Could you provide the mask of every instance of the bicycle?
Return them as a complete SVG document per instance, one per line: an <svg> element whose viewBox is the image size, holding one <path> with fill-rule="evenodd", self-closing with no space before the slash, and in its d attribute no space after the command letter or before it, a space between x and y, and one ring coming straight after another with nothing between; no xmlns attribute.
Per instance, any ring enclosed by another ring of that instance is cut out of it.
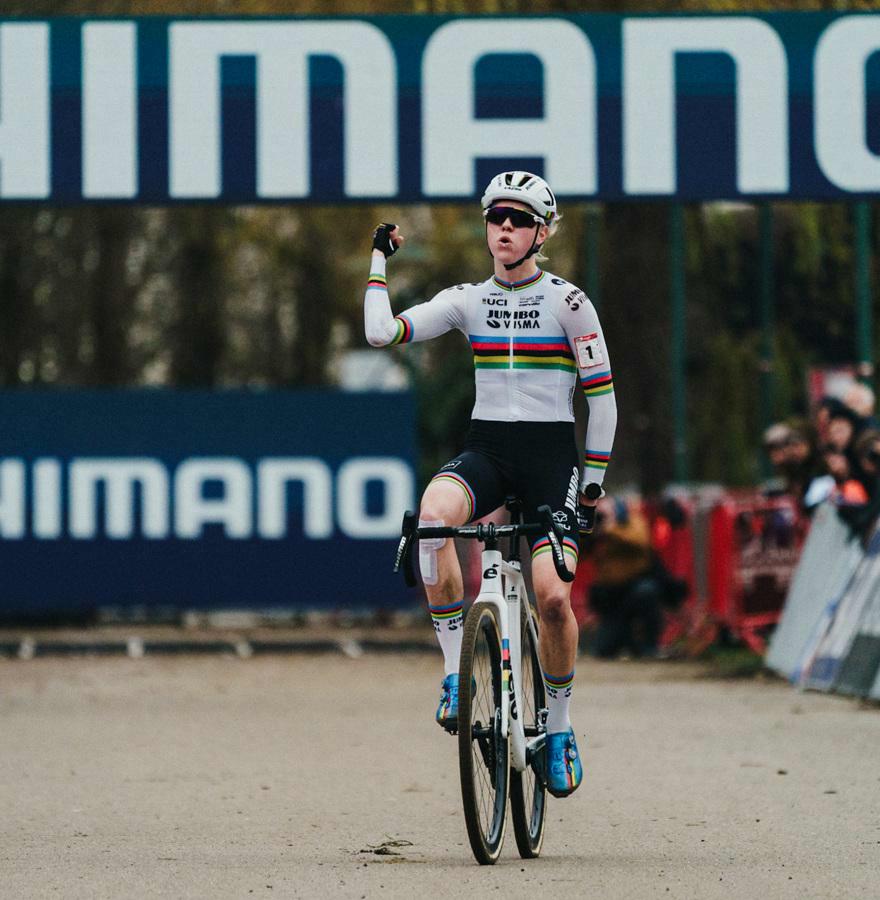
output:
<svg viewBox="0 0 880 900"><path fill-rule="evenodd" d="M542 847L546 814L546 701L538 648L537 621L527 594L521 568L519 538L529 536L547 536L558 576L568 583L575 578L565 565L560 536L548 505L539 508L540 523L523 524L519 502L512 498L506 504L512 515L510 525L480 524L451 527L418 527L415 513L406 512L393 571L403 571L408 586L416 586L411 550L420 538L466 538L483 542L481 588L465 619L459 673L458 744L462 798L466 826L473 854L480 865L494 864L500 856L505 835L508 796L516 842L521 858L537 858ZM499 549L499 540L509 537L507 559Z"/></svg>

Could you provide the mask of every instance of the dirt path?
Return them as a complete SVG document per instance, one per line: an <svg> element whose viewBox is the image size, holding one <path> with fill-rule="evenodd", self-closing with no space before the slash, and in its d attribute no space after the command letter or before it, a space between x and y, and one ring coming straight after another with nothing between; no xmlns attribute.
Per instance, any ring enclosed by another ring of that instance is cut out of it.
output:
<svg viewBox="0 0 880 900"><path fill-rule="evenodd" d="M695 678L693 666L580 663L573 707L577 732L586 735L587 780L573 798L552 802L543 857L521 863L510 833L504 857L495 868L479 868L472 862L459 806L455 741L441 733L431 718L440 675L437 657L411 656L139 659L0 660L0 896L13 898L250 897L459 897L464 896L555 897L826 898L876 897L880 875L880 712L837 697L797 693L781 682L721 682ZM374 851L386 842L402 842L385 856Z"/></svg>

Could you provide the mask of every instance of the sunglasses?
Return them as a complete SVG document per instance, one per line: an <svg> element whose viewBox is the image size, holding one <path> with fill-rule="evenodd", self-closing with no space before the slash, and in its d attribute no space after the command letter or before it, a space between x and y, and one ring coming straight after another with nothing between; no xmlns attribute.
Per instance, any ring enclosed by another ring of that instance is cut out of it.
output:
<svg viewBox="0 0 880 900"><path fill-rule="evenodd" d="M539 225L544 224L542 219L538 216L526 211L508 207L500 206L494 206L484 211L484 217L486 222L499 226L509 219L513 227L517 229L522 228L532 228L537 224Z"/></svg>

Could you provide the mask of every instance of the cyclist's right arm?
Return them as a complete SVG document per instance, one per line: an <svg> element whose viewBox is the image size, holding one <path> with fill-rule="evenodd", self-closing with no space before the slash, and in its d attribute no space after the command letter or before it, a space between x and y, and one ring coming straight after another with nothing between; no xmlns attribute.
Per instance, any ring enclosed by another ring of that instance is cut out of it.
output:
<svg viewBox="0 0 880 900"><path fill-rule="evenodd" d="M450 288L439 293L430 301L416 305L400 315L394 316L391 309L386 282L386 256L379 248L372 251L370 274L365 299L365 334L370 345L377 347L427 340L453 329L464 330L464 304L465 290L456 288Z"/></svg>

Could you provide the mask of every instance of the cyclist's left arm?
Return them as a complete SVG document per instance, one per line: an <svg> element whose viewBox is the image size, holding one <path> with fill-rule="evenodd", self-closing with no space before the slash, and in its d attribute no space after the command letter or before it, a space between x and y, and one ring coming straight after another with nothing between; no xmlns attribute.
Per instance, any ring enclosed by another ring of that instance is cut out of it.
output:
<svg viewBox="0 0 880 900"><path fill-rule="evenodd" d="M573 288L560 302L558 315L577 363L579 381L589 407L589 417L586 436L585 461L581 483L581 494L591 484L602 485L610 459L617 422L617 410L609 354L596 310L590 300L579 290Z"/></svg>
<svg viewBox="0 0 880 900"><path fill-rule="evenodd" d="M414 306L395 316L392 311L388 294L386 271L386 260L382 253L374 250L371 259L371 272L365 296L365 330L368 341L372 346L379 347L431 339L454 329L464 330L464 291L453 288L442 291L429 301Z"/></svg>

